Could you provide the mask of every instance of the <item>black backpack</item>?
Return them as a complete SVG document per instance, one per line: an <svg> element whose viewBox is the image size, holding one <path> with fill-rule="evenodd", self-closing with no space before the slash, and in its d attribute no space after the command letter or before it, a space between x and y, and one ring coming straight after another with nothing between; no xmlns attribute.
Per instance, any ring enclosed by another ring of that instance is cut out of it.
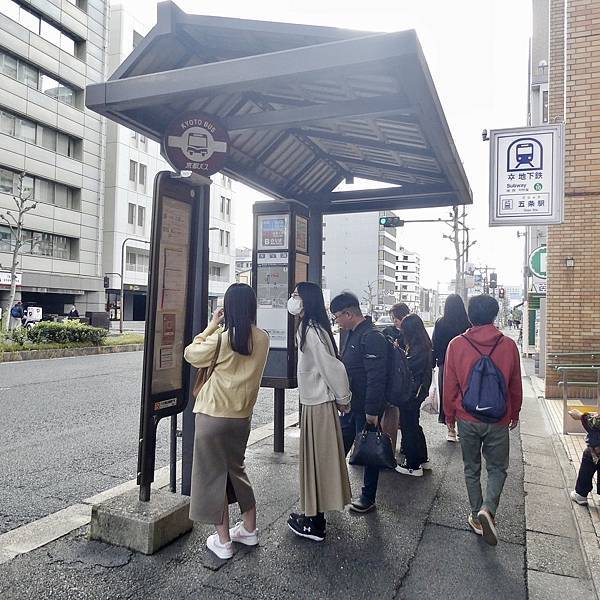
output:
<svg viewBox="0 0 600 600"><path fill-rule="evenodd" d="M391 339L377 330L370 330L363 335L362 343L364 346L364 336L375 331L376 334L383 336L386 341L387 347L386 377L385 396L386 402L397 407L407 407L410 403L414 396L414 380L408 364L407 356L403 349L395 345Z"/></svg>

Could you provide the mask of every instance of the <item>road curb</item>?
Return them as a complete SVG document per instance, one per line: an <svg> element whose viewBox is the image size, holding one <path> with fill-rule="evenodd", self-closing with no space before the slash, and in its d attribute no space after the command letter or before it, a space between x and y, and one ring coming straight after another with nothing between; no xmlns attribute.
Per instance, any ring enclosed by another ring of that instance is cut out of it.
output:
<svg viewBox="0 0 600 600"><path fill-rule="evenodd" d="M141 351L143 350L143 344L123 344L124 345L90 347L86 348L67 348L19 351L7 352L0 352L0 363L17 362L32 360L73 357L93 355L110 354L115 353Z"/></svg>

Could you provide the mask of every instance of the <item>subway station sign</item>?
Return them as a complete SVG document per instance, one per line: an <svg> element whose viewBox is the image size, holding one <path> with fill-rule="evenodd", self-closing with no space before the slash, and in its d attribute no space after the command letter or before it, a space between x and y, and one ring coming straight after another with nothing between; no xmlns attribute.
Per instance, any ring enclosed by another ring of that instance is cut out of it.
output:
<svg viewBox="0 0 600 600"><path fill-rule="evenodd" d="M490 226L519 226L557 224L563 223L564 203L563 179L564 175L564 123L529 128L494 130L490 132L490 207L489 222Z"/></svg>

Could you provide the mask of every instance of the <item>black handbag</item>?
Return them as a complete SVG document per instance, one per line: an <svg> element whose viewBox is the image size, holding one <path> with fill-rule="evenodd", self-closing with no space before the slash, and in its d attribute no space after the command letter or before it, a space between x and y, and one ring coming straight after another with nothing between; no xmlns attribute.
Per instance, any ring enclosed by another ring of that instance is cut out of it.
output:
<svg viewBox="0 0 600 600"><path fill-rule="evenodd" d="M349 464L363 466L371 466L383 468L394 469L397 465L390 436L382 431L379 423L376 428L366 423L361 433L357 433L354 443L353 451L349 459Z"/></svg>

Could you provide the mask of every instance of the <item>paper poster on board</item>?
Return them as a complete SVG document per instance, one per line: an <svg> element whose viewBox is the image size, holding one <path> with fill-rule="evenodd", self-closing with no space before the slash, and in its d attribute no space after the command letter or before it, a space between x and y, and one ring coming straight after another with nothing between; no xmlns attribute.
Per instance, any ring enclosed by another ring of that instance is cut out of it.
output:
<svg viewBox="0 0 600 600"><path fill-rule="evenodd" d="M282 215L262 215L258 216L258 250L282 250L288 248L289 222L289 215L284 214Z"/></svg>

